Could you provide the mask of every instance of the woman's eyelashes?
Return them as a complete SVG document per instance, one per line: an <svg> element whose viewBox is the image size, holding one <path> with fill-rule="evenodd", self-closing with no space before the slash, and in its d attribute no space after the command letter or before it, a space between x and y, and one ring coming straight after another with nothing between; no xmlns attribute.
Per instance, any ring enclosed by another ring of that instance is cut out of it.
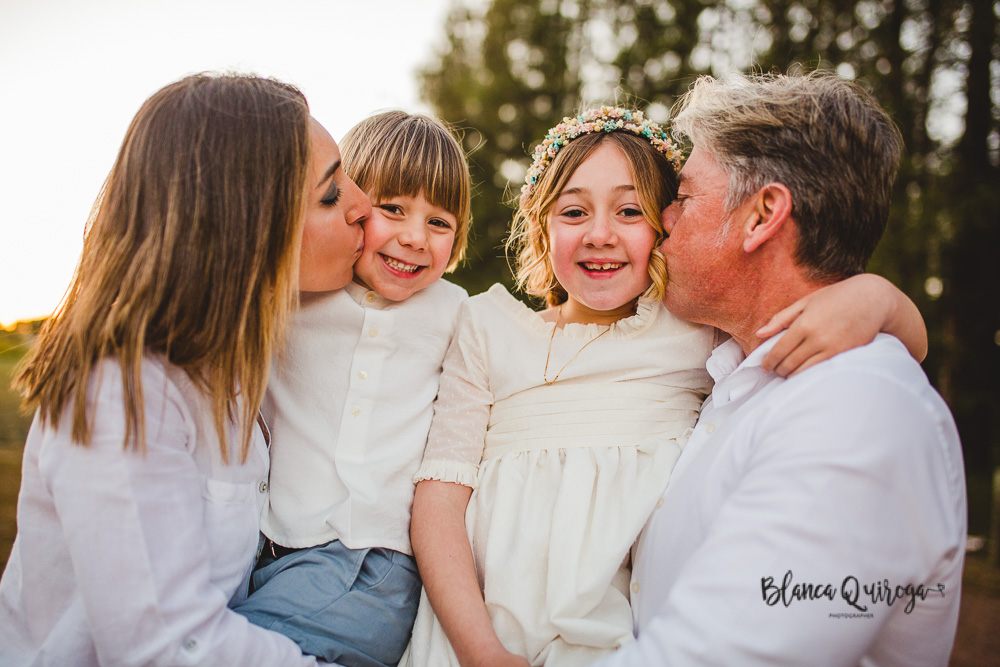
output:
<svg viewBox="0 0 1000 667"><path fill-rule="evenodd" d="M336 205L339 201L341 196L341 190L334 184L333 184L330 191L321 200L321 204L325 206L332 207Z"/></svg>

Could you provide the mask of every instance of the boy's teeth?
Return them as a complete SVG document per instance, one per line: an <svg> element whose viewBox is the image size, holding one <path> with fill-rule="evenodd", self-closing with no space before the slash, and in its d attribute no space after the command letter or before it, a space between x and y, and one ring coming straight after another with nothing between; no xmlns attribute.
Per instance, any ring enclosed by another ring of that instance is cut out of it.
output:
<svg viewBox="0 0 1000 667"><path fill-rule="evenodd" d="M409 273L412 273L421 267L417 265L408 264L387 256L383 255L385 261L388 265L397 270Z"/></svg>
<svg viewBox="0 0 1000 667"><path fill-rule="evenodd" d="M625 265L621 263L584 263L584 267L590 270L616 270Z"/></svg>

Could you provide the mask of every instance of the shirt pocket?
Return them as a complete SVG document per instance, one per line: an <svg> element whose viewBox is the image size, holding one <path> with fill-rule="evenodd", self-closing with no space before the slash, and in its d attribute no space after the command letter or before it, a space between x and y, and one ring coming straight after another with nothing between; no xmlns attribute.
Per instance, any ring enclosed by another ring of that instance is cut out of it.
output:
<svg viewBox="0 0 1000 667"><path fill-rule="evenodd" d="M258 542L260 514L256 496L258 492L257 482L229 482L205 477L203 485L204 521L207 542L209 546L211 581L230 598L240 589L252 568Z"/></svg>

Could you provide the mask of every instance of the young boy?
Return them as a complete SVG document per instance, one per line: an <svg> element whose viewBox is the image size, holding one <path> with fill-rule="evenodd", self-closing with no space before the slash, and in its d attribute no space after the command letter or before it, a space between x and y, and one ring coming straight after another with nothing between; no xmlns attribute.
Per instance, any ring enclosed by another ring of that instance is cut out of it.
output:
<svg viewBox="0 0 1000 667"><path fill-rule="evenodd" d="M408 536L413 483L427 437L444 354L451 340L464 290L439 278L458 264L466 246L471 191L467 164L461 146L441 123L426 117L388 111L364 120L347 134L341 144L345 171L372 200L373 213L364 224L365 247L355 266L354 283L334 292L302 294L301 307L290 320L285 351L274 367L263 409L272 434L269 500L260 524L266 540L251 582L252 595L236 609L252 622L289 636L307 653L328 661L354 666L396 665L408 641L419 599L420 581Z"/></svg>

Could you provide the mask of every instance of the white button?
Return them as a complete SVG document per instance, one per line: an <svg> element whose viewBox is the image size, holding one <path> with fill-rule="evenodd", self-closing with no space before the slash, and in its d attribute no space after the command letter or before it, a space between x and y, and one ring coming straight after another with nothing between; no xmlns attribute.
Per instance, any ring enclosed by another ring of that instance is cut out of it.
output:
<svg viewBox="0 0 1000 667"><path fill-rule="evenodd" d="M186 651L190 652L194 652L198 648L198 644L196 640L191 637L184 642L183 647Z"/></svg>
<svg viewBox="0 0 1000 667"><path fill-rule="evenodd" d="M377 337L378 333L378 331L377 327L373 326L368 330L368 335L372 338L373 338Z"/></svg>
<svg viewBox="0 0 1000 667"><path fill-rule="evenodd" d="M351 411L353 416L358 417L356 416L360 416L362 411L360 407L353 407Z"/></svg>
<svg viewBox="0 0 1000 667"><path fill-rule="evenodd" d="M655 507L658 508L662 507L664 503L664 499L662 497L657 500Z"/></svg>
<svg viewBox="0 0 1000 667"><path fill-rule="evenodd" d="M374 293L370 292L366 294L366 300L370 303L375 301L376 297Z"/></svg>
<svg viewBox="0 0 1000 667"><path fill-rule="evenodd" d="M267 484L265 481L261 481L259 485L259 492L261 493L265 493L267 489Z"/></svg>
<svg viewBox="0 0 1000 667"><path fill-rule="evenodd" d="M713 423L709 423L705 425L705 431L709 434L715 433L716 427Z"/></svg>
<svg viewBox="0 0 1000 667"><path fill-rule="evenodd" d="M640 589L639 583L634 581L631 585L631 592L634 594L638 594Z"/></svg>
<svg viewBox="0 0 1000 667"><path fill-rule="evenodd" d="M358 378L363 380L367 379L368 375L366 371L362 370L361 369L358 373Z"/></svg>

